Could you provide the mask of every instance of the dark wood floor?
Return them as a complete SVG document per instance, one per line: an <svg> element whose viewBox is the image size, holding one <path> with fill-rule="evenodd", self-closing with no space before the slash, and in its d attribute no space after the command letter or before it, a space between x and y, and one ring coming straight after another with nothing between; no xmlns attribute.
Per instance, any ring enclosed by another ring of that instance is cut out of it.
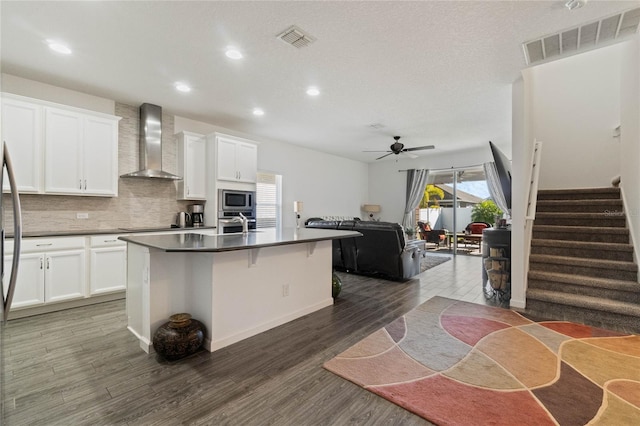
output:
<svg viewBox="0 0 640 426"><path fill-rule="evenodd" d="M453 260L426 271L415 279L402 283L342 274L344 289L334 305L213 353L203 351L177 362L167 363L142 351L133 335L126 330L125 302L119 301L10 321L5 330L5 405L7 425L108 425L119 424L142 425L212 424L219 425L330 425L361 424L420 425L429 423L405 410L323 369L322 364L368 335L435 295L484 304L481 288L481 258L460 256Z"/></svg>

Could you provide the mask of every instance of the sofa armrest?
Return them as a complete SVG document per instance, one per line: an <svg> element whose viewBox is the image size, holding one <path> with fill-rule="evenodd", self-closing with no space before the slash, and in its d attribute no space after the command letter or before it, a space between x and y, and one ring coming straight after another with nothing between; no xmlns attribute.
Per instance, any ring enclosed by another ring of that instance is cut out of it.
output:
<svg viewBox="0 0 640 426"><path fill-rule="evenodd" d="M422 257L423 251L420 246L416 245L407 244L404 248L400 256L400 261L402 264L402 278L410 278L420 273L420 265Z"/></svg>

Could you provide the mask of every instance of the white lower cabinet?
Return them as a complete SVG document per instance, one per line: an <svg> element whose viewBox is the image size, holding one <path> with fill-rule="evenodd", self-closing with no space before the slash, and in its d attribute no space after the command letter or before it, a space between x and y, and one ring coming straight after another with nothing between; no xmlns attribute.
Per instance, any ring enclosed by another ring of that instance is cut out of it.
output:
<svg viewBox="0 0 640 426"><path fill-rule="evenodd" d="M117 236L91 237L90 289L90 295L96 295L118 291L126 290L127 270L126 271L127 259L127 250L126 243L117 239Z"/></svg>
<svg viewBox="0 0 640 426"><path fill-rule="evenodd" d="M44 283L44 275L43 271L44 265L44 256L40 253L22 253L18 273L18 281L16 285L13 298L12 309L17 308L40 305L45 302ZM5 294L5 298L8 290L8 277L10 276L12 267L12 260L11 256L5 256L4 263L5 284L3 287Z"/></svg>
<svg viewBox="0 0 640 426"><path fill-rule="evenodd" d="M45 253L45 302L55 302L85 297L85 249L80 250L75 250Z"/></svg>
<svg viewBox="0 0 640 426"><path fill-rule="evenodd" d="M35 306L51 302L57 302L85 297L85 274L86 270L85 245L84 237L73 238L24 239L22 247L17 281L13 299L12 308L17 308ZM11 272L13 251L13 244L6 244L7 255L4 260L5 270L5 277L9 277Z"/></svg>

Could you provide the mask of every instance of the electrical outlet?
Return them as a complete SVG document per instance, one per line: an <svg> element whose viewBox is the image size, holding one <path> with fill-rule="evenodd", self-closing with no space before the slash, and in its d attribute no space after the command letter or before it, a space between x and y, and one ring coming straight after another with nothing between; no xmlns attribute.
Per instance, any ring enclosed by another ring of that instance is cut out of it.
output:
<svg viewBox="0 0 640 426"><path fill-rule="evenodd" d="M283 284L282 287L282 293L283 297L285 297L289 296L289 284Z"/></svg>
<svg viewBox="0 0 640 426"><path fill-rule="evenodd" d="M76 219L88 219L89 217L89 213L80 213L80 212L76 214Z"/></svg>

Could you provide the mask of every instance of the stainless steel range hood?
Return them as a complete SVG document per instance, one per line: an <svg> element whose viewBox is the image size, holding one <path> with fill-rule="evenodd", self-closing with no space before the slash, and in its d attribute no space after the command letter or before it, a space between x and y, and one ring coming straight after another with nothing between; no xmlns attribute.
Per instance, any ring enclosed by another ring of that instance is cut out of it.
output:
<svg viewBox="0 0 640 426"><path fill-rule="evenodd" d="M145 103L140 106L140 136L139 140L140 170L122 175L123 178L151 178L177 180L183 179L182 177L166 172L162 170L162 108L156 105Z"/></svg>

